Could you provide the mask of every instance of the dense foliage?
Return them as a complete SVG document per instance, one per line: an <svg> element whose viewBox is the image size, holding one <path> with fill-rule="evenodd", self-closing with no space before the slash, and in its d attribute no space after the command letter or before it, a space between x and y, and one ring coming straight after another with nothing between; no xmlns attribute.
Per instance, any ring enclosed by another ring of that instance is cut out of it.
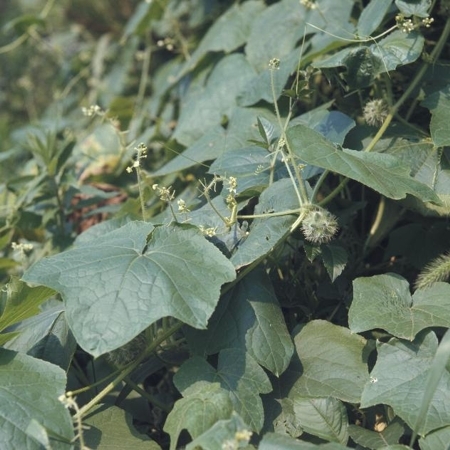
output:
<svg viewBox="0 0 450 450"><path fill-rule="evenodd" d="M450 332L450 256L450 125L450 4L448 0L245 0L20 1L0 3L2 33L0 37L0 284L0 448L5 449L206 449L395 449L448 450L450 439Z"/></svg>

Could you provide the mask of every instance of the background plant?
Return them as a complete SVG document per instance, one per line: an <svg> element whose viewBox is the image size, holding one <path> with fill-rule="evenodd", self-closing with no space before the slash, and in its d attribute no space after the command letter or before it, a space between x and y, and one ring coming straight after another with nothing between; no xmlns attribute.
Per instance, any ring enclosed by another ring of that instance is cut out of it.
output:
<svg viewBox="0 0 450 450"><path fill-rule="evenodd" d="M0 302L1 414L0 440L4 448L127 448L291 448L448 449L450 431L447 329L450 325L448 273L448 204L449 10L447 2L388 0L357 1L301 0L227 2L194 0L102 2L50 2L18 2L4 9L0 51L4 105L0 118L1 146L0 274L3 285Z"/></svg>

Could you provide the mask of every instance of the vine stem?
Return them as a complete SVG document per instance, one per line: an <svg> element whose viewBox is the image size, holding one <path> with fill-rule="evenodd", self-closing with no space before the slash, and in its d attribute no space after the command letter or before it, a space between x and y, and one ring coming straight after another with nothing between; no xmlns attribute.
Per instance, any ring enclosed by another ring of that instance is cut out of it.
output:
<svg viewBox="0 0 450 450"><path fill-rule="evenodd" d="M90 401L85 405L74 415L74 419L76 420L82 417L102 399L112 391L121 382L151 354L166 340L172 335L184 326L184 322L178 322L152 342L146 350L134 361L129 365L124 367L123 371L110 383Z"/></svg>
<svg viewBox="0 0 450 450"><path fill-rule="evenodd" d="M277 101L274 82L274 71L275 69L271 69L270 73L271 87L275 110L277 118L281 132L281 137L285 143L288 151L289 157L289 161L287 161L286 158L283 158L290 177L293 182L293 185L299 201L299 206L310 203L308 197L305 184L296 164L295 163L295 159L292 151L287 141L286 136L286 128L289 121L290 115L287 119L284 125L283 125ZM289 164L290 160L292 163L296 177L293 176ZM295 177L297 180L296 182Z"/></svg>

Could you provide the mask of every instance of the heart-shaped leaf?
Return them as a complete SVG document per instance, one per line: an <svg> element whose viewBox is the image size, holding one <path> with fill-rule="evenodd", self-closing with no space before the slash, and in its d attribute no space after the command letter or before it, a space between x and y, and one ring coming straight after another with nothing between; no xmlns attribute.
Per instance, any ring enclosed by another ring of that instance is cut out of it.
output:
<svg viewBox="0 0 450 450"><path fill-rule="evenodd" d="M235 410L249 426L253 431L260 431L263 425L264 413L260 393L269 393L272 389L269 379L264 371L249 354L239 349L227 349L220 352L217 370L202 358L194 357L184 363L176 374L174 380L176 386L184 396L203 391L207 385L219 382L222 389L227 391Z"/></svg>
<svg viewBox="0 0 450 450"><path fill-rule="evenodd" d="M377 328L381 328L397 337L412 340L422 330L429 327L450 327L450 285L446 283L436 283L428 289L416 291L412 297L409 290L409 284L403 277L393 274L355 279L353 283L353 299L349 313L349 326L352 332L360 332Z"/></svg>
<svg viewBox="0 0 450 450"><path fill-rule="evenodd" d="M366 342L362 337L353 334L347 329L322 320L315 320L306 324L295 338L295 345L303 370L288 396L313 397L324 397L331 396L349 402L358 403L365 384L368 379L367 355L364 349Z"/></svg>
<svg viewBox="0 0 450 450"><path fill-rule="evenodd" d="M205 328L219 298L221 285L234 279L235 275L234 268L221 252L204 238L196 227L173 225L175 226L154 228L150 223L131 222L96 239L89 240L66 252L41 260L26 272L23 279L28 282L43 284L61 292L66 304L67 320L79 344L87 351L96 356L113 350L125 344L154 322L166 316L172 316L194 327Z"/></svg>

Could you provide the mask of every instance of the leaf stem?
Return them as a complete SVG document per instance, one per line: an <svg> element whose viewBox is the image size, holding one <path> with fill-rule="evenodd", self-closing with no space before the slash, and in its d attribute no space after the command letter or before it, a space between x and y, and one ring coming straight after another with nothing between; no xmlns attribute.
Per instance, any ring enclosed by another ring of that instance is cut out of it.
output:
<svg viewBox="0 0 450 450"><path fill-rule="evenodd" d="M184 326L184 322L177 322L177 323L165 332L164 332L148 346L144 352L134 361L127 366L125 366L120 374L90 401L85 405L74 415L74 419L76 420L86 414L91 409L101 400L112 391L114 390L117 385L121 382L150 355L166 340Z"/></svg>

